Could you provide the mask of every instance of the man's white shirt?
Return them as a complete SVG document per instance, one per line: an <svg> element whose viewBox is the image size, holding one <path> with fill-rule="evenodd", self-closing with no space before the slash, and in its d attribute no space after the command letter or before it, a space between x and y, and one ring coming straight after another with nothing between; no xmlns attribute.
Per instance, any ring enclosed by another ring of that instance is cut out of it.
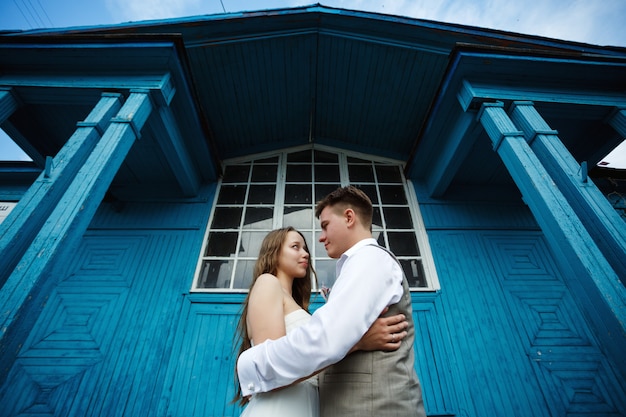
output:
<svg viewBox="0 0 626 417"><path fill-rule="evenodd" d="M290 384L313 373L341 360L366 332L385 307L398 302L402 296L402 270L396 261L385 251L372 246L377 244L376 239L370 238L359 242L343 254L337 262L336 270L337 278L327 302L316 311L308 323L292 331L287 335L276 340L268 340L247 350L240 355L237 365L237 370L243 396L267 391Z"/></svg>

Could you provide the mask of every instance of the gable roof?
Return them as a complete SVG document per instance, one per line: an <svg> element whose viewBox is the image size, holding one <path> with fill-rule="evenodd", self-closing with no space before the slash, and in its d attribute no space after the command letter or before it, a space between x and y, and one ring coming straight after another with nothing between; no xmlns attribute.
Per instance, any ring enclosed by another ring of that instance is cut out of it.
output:
<svg viewBox="0 0 626 417"><path fill-rule="evenodd" d="M0 37L0 86L31 77L31 81L52 75L66 80L90 74L111 81L109 86L61 84L73 92L61 94L51 86L38 88L16 85L19 97L39 96L10 118L7 130L16 134L23 148L40 155L32 158L39 163L45 155L54 154L74 130L76 122L90 110L103 87L125 92L170 74L178 103L173 108L197 168L205 179L214 177L217 164L227 158L310 143L329 145L395 159L428 167L418 156L422 148L442 146L430 133L435 115L440 122L459 110L451 98L458 93L449 89L451 80L459 82L457 74L480 75L488 67L486 57L495 55L502 84L508 84L507 74L514 74L522 56L531 56L535 64L558 58L565 62L588 62L586 69L571 75L565 89L587 82L590 68L597 60L621 67L626 55L622 48L603 47L465 26L312 5L296 8L235 13L103 26L9 33ZM170 170L159 147L154 145L149 125L137 150L131 154L116 181L158 183ZM497 157L489 153L486 139L462 173L464 181L495 181L502 166ZM557 67L536 64L534 72L511 75L515 84L539 77L543 86L556 91L563 77L543 74ZM603 138L593 151L616 144L620 138L606 126L601 131ZM587 140L579 136L581 129L569 122L556 124L576 134L571 146L576 147ZM581 131L598 131L598 117ZM556 118L572 119L553 107ZM192 110L198 114L197 121L185 119ZM427 173L422 168L409 171L420 177ZM115 77L137 82L122 82L114 89ZM571 114L580 113L580 108L570 107ZM505 55L519 58L506 60Z"/></svg>

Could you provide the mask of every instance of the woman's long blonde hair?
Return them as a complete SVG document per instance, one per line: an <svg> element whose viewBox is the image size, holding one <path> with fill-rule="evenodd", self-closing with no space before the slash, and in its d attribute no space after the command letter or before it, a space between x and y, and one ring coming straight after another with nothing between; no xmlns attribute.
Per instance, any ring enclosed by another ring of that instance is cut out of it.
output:
<svg viewBox="0 0 626 417"><path fill-rule="evenodd" d="M289 232L294 231L300 234L304 241L304 249L310 254L304 235L294 228L290 226L283 228L274 230L268 233L261 244L260 252L254 267L253 274L253 279L249 289L251 290L259 276L265 273L276 275L279 267L279 260L282 248ZM302 279L294 279L292 286L292 296L298 305L308 312L312 287L311 278L318 280L310 260L305 275ZM237 327L236 337L238 338L239 347L237 358L241 355L241 353L251 347L251 342L247 328L247 316L250 290L243 303L242 310ZM236 395L233 401L243 405L247 403L248 399L242 396L237 373L235 367L235 373Z"/></svg>

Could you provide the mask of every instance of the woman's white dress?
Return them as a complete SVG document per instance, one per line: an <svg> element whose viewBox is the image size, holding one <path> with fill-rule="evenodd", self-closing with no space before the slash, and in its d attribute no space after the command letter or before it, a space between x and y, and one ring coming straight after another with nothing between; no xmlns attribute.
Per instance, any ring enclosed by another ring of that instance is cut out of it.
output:
<svg viewBox="0 0 626 417"><path fill-rule="evenodd" d="M250 401L240 416L243 417L319 417L319 400L317 384L317 377L315 376L297 384L275 391L253 395ZM285 316L285 324L287 333L305 323L310 319L310 315L305 311L301 309L290 313Z"/></svg>

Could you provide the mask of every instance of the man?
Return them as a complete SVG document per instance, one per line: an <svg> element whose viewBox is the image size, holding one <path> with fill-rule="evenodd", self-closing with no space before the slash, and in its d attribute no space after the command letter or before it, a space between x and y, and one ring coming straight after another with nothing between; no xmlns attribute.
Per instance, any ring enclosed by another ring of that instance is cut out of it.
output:
<svg viewBox="0 0 626 417"><path fill-rule="evenodd" d="M329 256L337 260L337 279L326 304L318 309L307 324L276 340L269 340L246 351L239 358L237 368L243 396L266 391L286 385L328 367L319 377L321 417L348 416L425 416L420 384L414 369L414 329L412 324L411 301L407 283L399 264L392 254L378 245L371 232L373 208L370 200L360 189L350 186L337 189L317 204L316 211L322 230L319 241L323 243ZM371 352L359 351L348 354L385 307L389 307L388 315L403 313L409 322L408 333L397 351L390 352L375 351Z"/></svg>

